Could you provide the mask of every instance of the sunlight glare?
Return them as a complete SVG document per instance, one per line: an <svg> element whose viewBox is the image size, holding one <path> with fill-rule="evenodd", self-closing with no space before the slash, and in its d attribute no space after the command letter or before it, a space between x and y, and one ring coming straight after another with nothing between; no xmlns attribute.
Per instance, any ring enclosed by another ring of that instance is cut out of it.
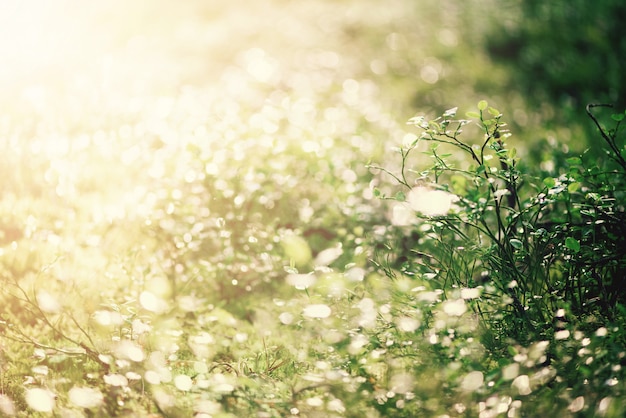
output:
<svg viewBox="0 0 626 418"><path fill-rule="evenodd" d="M4 87L16 84L27 85L50 81L74 71L76 66L91 62L90 56L97 45L95 31L89 29L93 21L92 17L98 13L97 3L72 2L68 0L47 1L37 0L4 0L0 6L0 54L6 62L12 64L0 66L0 85Z"/></svg>
<svg viewBox="0 0 626 418"><path fill-rule="evenodd" d="M305 307L302 312L303 316L311 318L326 318L330 316L332 311L327 305L323 304L312 304Z"/></svg>
<svg viewBox="0 0 626 418"><path fill-rule="evenodd" d="M174 378L174 383L177 389L181 390L182 391L189 391L193 387L193 383L190 377L185 375L179 375Z"/></svg>
<svg viewBox="0 0 626 418"><path fill-rule="evenodd" d="M26 402L31 409L37 412L52 412L55 406L55 395L47 389L39 388L32 388L27 390L25 394L25 398Z"/></svg>
<svg viewBox="0 0 626 418"><path fill-rule="evenodd" d="M103 403L104 399L103 394L97 389L86 387L79 387L75 386L68 392L69 398L71 403L79 407L86 408L93 408L97 407Z"/></svg>
<svg viewBox="0 0 626 418"><path fill-rule="evenodd" d="M453 207L453 203L458 201L458 197L450 193L440 190L433 190L423 186L419 186L412 189L408 194L407 199L411 207L414 211L419 212L426 216L439 216L446 215Z"/></svg>

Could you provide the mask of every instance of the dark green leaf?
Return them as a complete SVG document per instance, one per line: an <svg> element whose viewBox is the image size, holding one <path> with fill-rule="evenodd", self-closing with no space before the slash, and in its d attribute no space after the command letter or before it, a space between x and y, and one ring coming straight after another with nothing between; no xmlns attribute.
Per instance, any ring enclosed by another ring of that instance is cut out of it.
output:
<svg viewBox="0 0 626 418"><path fill-rule="evenodd" d="M565 241L565 246L569 249L576 253L580 251L581 246L579 241L572 237L567 237Z"/></svg>

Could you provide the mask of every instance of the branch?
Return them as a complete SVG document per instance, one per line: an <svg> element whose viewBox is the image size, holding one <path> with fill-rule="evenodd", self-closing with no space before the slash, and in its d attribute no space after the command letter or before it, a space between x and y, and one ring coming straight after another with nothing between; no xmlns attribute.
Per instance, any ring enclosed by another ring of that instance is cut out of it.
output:
<svg viewBox="0 0 626 418"><path fill-rule="evenodd" d="M622 155L619 149L615 144L615 136L608 136L607 134L591 111L591 108L598 107L608 107L612 108L614 106L611 104L588 104L586 107L586 111L588 115L592 120L596 126L599 130L603 138L607 143L615 155L614 159L618 162L625 171L626 169L626 161Z"/></svg>

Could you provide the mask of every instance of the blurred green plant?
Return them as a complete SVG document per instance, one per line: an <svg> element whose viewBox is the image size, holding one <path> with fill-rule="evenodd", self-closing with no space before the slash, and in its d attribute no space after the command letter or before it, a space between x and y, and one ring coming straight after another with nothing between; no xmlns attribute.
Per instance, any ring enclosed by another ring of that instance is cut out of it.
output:
<svg viewBox="0 0 626 418"><path fill-rule="evenodd" d="M509 64L516 88L529 92L526 96L540 103L546 99L561 106L569 102L576 111L586 103L593 101L618 103L622 108L626 103L626 85L623 78L624 64L622 58L626 52L623 24L626 14L626 6L620 0L602 0L591 3L583 0L545 2L538 0L520 0L507 3L491 17L497 21L491 34L487 34L487 46L492 56Z"/></svg>

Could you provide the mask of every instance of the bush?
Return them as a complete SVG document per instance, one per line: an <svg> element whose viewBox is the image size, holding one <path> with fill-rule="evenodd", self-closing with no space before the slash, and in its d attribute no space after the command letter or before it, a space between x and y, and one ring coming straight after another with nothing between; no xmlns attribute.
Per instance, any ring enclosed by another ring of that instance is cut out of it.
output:
<svg viewBox="0 0 626 418"><path fill-rule="evenodd" d="M377 166L370 166L389 175L404 189L391 197L381 196L418 215L406 223L404 235L412 237L410 246L389 247L399 256L391 263L387 254L379 255L377 264L390 278L413 277L440 291L450 305L464 299L482 321L481 341L494 362L504 367L495 369L483 362L489 373L507 374L520 357L531 359L529 366L538 370L541 390L520 387L522 374L514 376L520 394L533 392L534 404L527 406L534 412L555 413L563 408L591 411L590 404L599 407L604 397L616 393L611 382L620 375L625 341L623 330L624 292L621 284L626 264L624 236L626 169L620 126L625 114L611 115L615 128L604 128L593 113L599 105L589 105L588 112L607 146L607 159L598 163L583 156L568 159L561 176L540 178L534 172L520 172L515 150L509 144L511 135L498 110L481 101L476 112L467 112L468 119L456 119L457 108L451 109L432 121L420 116L409 120L423 132L398 149L401 161L399 173ZM409 157L420 148L423 141L430 145L427 152L433 164L425 168L413 168ZM483 138L473 143L462 142L462 130L476 121ZM582 398L549 407L545 401L547 396L563 397L565 391ZM600 358L603 365L591 369L587 366ZM469 157L470 165L465 167L459 151Z"/></svg>

